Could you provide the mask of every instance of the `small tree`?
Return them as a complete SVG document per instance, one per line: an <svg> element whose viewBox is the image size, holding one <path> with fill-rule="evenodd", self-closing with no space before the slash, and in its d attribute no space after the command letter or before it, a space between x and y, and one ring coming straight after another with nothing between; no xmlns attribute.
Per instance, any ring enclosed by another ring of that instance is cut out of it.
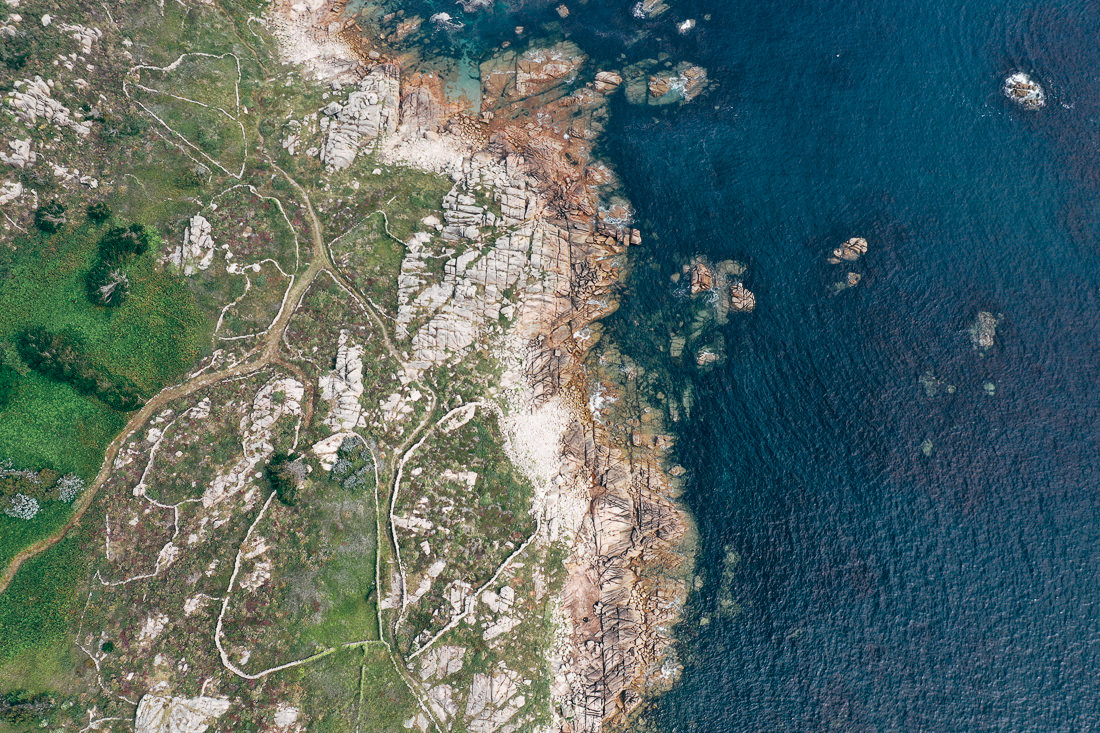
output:
<svg viewBox="0 0 1100 733"><path fill-rule="evenodd" d="M83 479L73 474L67 474L58 480L56 486L58 498L61 502L69 503L82 493L85 487L85 483Z"/></svg>
<svg viewBox="0 0 1100 733"><path fill-rule="evenodd" d="M132 255L140 256L148 249L149 237L143 225L139 224L132 224L127 227L112 227L105 232L99 241L99 253L102 260L108 262L118 262Z"/></svg>
<svg viewBox="0 0 1100 733"><path fill-rule="evenodd" d="M56 200L53 200L39 207L35 211L34 223L37 228L46 233L53 233L59 230L66 222L65 212L66 210L63 204Z"/></svg>
<svg viewBox="0 0 1100 733"><path fill-rule="evenodd" d="M275 453L265 469L265 477L281 502L288 506L294 506L297 501L299 488L306 478L307 469L303 461L292 459L287 453Z"/></svg>
<svg viewBox="0 0 1100 733"><path fill-rule="evenodd" d="M88 219L95 224L101 224L111 218L112 212L105 202L101 201L97 201L89 205L86 210Z"/></svg>
<svg viewBox="0 0 1100 733"><path fill-rule="evenodd" d="M114 307L120 306L128 296L130 288L129 279L125 272L113 263L101 260L86 276L85 281L88 298L95 305Z"/></svg>
<svg viewBox="0 0 1100 733"><path fill-rule="evenodd" d="M35 499L19 492L9 500L8 506L5 510L5 514L11 517L24 520L31 520L38 512L40 508L39 502Z"/></svg>
<svg viewBox="0 0 1100 733"><path fill-rule="evenodd" d="M7 68L13 71L18 71L24 66L31 53L31 40L25 33L16 32L4 36L4 42L0 44L0 59ZM14 31L14 26L7 26L4 31Z"/></svg>

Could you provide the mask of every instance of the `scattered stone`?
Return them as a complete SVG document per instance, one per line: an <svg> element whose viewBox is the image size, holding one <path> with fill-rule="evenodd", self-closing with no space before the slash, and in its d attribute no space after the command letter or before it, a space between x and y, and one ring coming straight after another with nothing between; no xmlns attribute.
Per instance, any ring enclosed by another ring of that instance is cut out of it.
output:
<svg viewBox="0 0 1100 733"><path fill-rule="evenodd" d="M678 32L682 35L686 34L695 28L697 22L693 19L686 19L677 25Z"/></svg>
<svg viewBox="0 0 1100 733"><path fill-rule="evenodd" d="M8 142L8 147L12 150L12 154L7 154L0 150L0 161L19 168L24 168L35 163L38 158L32 148L32 142L30 138L20 140L13 140Z"/></svg>
<svg viewBox="0 0 1100 733"><path fill-rule="evenodd" d="M13 89L8 98L8 103L12 106L16 116L33 127L40 118L58 127L68 127L78 134L84 136L88 135L91 130L89 123L75 121L69 109L51 96L51 85L39 76L35 76L34 80L24 80L16 81Z"/></svg>
<svg viewBox="0 0 1100 733"><path fill-rule="evenodd" d="M0 204L5 204L17 199L23 194L24 188L21 182L6 181L0 182Z"/></svg>
<svg viewBox="0 0 1100 733"><path fill-rule="evenodd" d="M93 43L102 37L102 32L96 28L87 27L75 24L63 24L59 27L65 32L70 33L72 38L80 44L81 52L86 55L91 53Z"/></svg>
<svg viewBox="0 0 1100 733"><path fill-rule="evenodd" d="M1003 90L1005 96L1025 110L1036 111L1045 105L1045 93L1041 85L1024 72L1015 72L1005 79Z"/></svg>

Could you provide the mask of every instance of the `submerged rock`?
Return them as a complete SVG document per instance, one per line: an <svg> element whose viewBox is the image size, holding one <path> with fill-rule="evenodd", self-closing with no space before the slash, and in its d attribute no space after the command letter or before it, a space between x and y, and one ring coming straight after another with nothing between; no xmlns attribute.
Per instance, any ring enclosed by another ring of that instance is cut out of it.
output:
<svg viewBox="0 0 1100 733"><path fill-rule="evenodd" d="M995 345L996 330L1000 320L996 315L987 311L980 311L975 321L968 329L974 348L983 352L987 351Z"/></svg>
<svg viewBox="0 0 1100 733"><path fill-rule="evenodd" d="M632 6L632 14L637 18L653 18L667 11L670 7L662 0L640 0Z"/></svg>
<svg viewBox="0 0 1100 733"><path fill-rule="evenodd" d="M1041 85L1024 72L1015 72L1005 79L1003 90L1006 97L1026 110L1036 111L1045 105L1045 93Z"/></svg>

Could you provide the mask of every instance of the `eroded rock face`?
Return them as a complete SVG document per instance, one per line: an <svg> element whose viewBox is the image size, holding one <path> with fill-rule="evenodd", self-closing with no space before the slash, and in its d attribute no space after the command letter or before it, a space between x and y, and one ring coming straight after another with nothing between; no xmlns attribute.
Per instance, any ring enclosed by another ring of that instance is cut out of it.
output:
<svg viewBox="0 0 1100 733"><path fill-rule="evenodd" d="M208 269L212 264L215 252L215 244L211 235L211 223L199 213L190 219L188 226L185 229L182 243L177 247L172 248L165 253L165 260L178 268L185 275L191 275L199 271Z"/></svg>
<svg viewBox="0 0 1100 733"><path fill-rule="evenodd" d="M627 246L641 242L626 203L601 200L614 177L609 168L593 162L592 147L618 74L575 89L571 82L586 59L562 45L501 54L482 65L481 116L477 118L447 105L438 79L427 73L404 81L399 126L378 144L380 160L450 175L456 187L445 199L444 220L427 223L407 241L398 284L397 336L410 344L401 381L407 386L432 367L460 360L473 346L499 345L503 377L493 389L507 405L502 426L509 438L509 454L532 483L540 542L561 542L570 548L555 645L551 655L554 730L564 733L597 733L608 720L634 709L648 693L669 686L679 672L672 650L672 631L687 595L686 570L692 560L683 543L691 525L662 466L671 441L659 435L622 447L591 414L584 361L599 320L616 309L614 290L622 276ZM430 705L450 717L464 717L469 731L524 730L517 713L526 701L518 674L501 666L477 675L464 705L454 711L455 695L444 683L429 685ZM478 602L472 586L455 582L444 594L456 614ZM431 679L444 661L432 659L423 668ZM428 721L416 716L406 724L419 728ZM393 394L382 405L402 403L401 394ZM442 276L429 262L443 259ZM395 527L416 519L394 517Z"/></svg>
<svg viewBox="0 0 1100 733"><path fill-rule="evenodd" d="M52 91L50 83L38 76L31 80L15 81L15 88L7 99L16 116L26 123L33 126L41 119L58 127L67 128L82 136L88 135L91 130L89 123L73 120L71 111L63 104L51 96Z"/></svg>
<svg viewBox="0 0 1100 733"><path fill-rule="evenodd" d="M320 157L327 169L331 171L344 169L350 166L362 148L371 146L380 135L394 133L398 122L399 72L396 66L387 64L375 67L359 82L357 90L352 92L343 103L333 102L322 110L324 116L320 123L325 135Z"/></svg>
<svg viewBox="0 0 1100 733"><path fill-rule="evenodd" d="M231 702L227 699L201 696L192 698L187 698L156 694L148 694L139 699L135 722L135 733L202 733L217 723L217 719L228 711Z"/></svg>

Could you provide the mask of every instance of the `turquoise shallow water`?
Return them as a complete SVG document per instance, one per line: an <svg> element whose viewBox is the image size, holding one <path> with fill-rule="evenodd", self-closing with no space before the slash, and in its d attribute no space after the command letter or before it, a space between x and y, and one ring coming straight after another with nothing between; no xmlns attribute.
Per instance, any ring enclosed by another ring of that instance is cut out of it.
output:
<svg viewBox="0 0 1100 733"><path fill-rule="evenodd" d="M671 0L672 10L652 22L632 18L629 1L574 3L564 31L608 67L624 52L631 59L662 52L706 66L719 85L684 108L653 110L616 103L601 152L617 166L646 238L611 333L641 362L669 374L670 392L693 388L697 404L679 425L679 460L691 471L686 499L700 526L702 586L680 631L685 669L682 684L659 702L654 717L668 731L1079 731L1100 729L1100 47L1100 3L987 0L797 0L786 3ZM690 307L668 277L696 253L746 262L759 307L721 328L729 360L706 373L667 356L667 342ZM490 43L518 20L534 27L553 6L498 3L495 13L469 22L464 48ZM827 289L842 271L824 262L830 249L854 234L871 241L858 288L835 296ZM1049 90L1049 104L1037 114L1015 109L1000 93L1002 78L1017 68L1032 73ZM1002 315L996 346L984 358L973 349L967 329L981 309ZM919 382L927 371L956 388L929 396ZM681 38L673 23L698 18L697 30Z"/></svg>

